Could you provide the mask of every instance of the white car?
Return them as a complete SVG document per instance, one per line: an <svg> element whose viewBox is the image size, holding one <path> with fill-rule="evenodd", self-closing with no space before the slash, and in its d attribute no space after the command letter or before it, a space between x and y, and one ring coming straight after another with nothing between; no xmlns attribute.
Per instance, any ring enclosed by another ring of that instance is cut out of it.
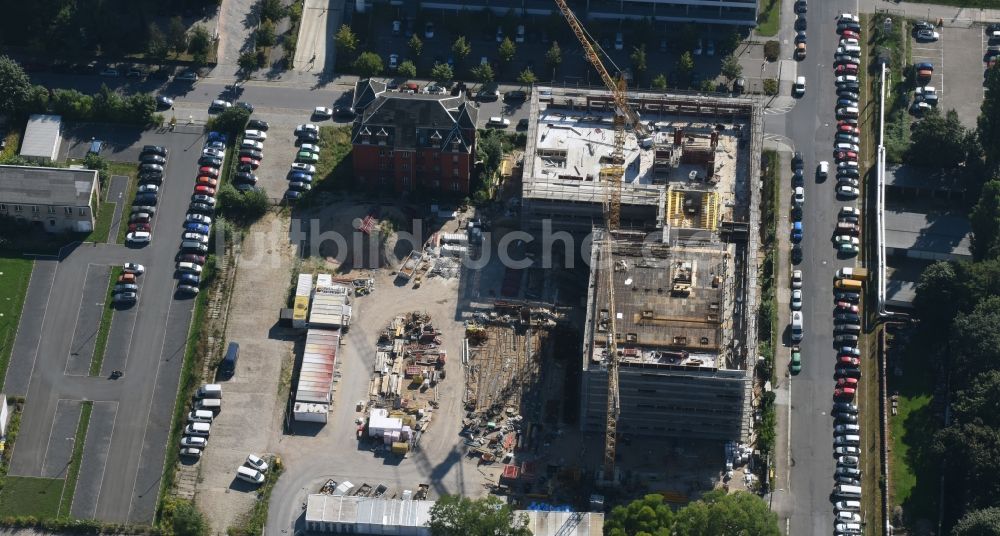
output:
<svg viewBox="0 0 1000 536"><path fill-rule="evenodd" d="M299 124L295 129L295 133L306 132L313 132L318 134L319 130L319 127L313 124Z"/></svg>
<svg viewBox="0 0 1000 536"><path fill-rule="evenodd" d="M837 76L835 80L836 84L853 83L858 83L859 80L857 76L853 75L840 75L842 76Z"/></svg>
<svg viewBox="0 0 1000 536"><path fill-rule="evenodd" d="M240 466L237 470L236 478L254 484L262 484L265 480L264 474L254 469L244 466Z"/></svg>
<svg viewBox="0 0 1000 536"><path fill-rule="evenodd" d="M840 41L840 46L860 46L858 40L854 38L842 38Z"/></svg>
<svg viewBox="0 0 1000 536"><path fill-rule="evenodd" d="M320 149L317 145L305 143L299 147L299 151L308 151L316 154L320 153Z"/></svg>
<svg viewBox="0 0 1000 536"><path fill-rule="evenodd" d="M195 458L200 458L203 452L201 448L191 447L187 447L180 449L179 454L182 456L187 456Z"/></svg>
<svg viewBox="0 0 1000 536"><path fill-rule="evenodd" d="M211 217L201 214L192 213L188 213L186 217L186 222L191 223L200 223L210 225L212 221Z"/></svg>
<svg viewBox="0 0 1000 536"><path fill-rule="evenodd" d="M330 108L320 106L313 109L313 117L320 119L327 119L333 116L333 110Z"/></svg>
<svg viewBox="0 0 1000 536"><path fill-rule="evenodd" d="M189 447L204 448L207 444L207 439L203 437L184 436L180 441L180 447Z"/></svg>
<svg viewBox="0 0 1000 536"><path fill-rule="evenodd" d="M840 465L851 467L856 467L859 463L859 458L856 456L839 456L836 462Z"/></svg>
<svg viewBox="0 0 1000 536"><path fill-rule="evenodd" d="M267 139L267 133L263 131L259 130L246 130L244 134L244 138L246 139L262 141Z"/></svg>
<svg viewBox="0 0 1000 536"><path fill-rule="evenodd" d="M127 234L125 239L129 242L138 244L145 243L149 243L151 240L151 233L144 231L135 231Z"/></svg>
<svg viewBox="0 0 1000 536"><path fill-rule="evenodd" d="M860 242L858 237L848 236L850 235L837 235L834 240L838 245L843 244L849 244L853 246L859 246Z"/></svg>
<svg viewBox="0 0 1000 536"><path fill-rule="evenodd" d="M259 457L253 454L249 454L246 459L245 464L246 465L261 472L265 474L268 469L268 465L266 461Z"/></svg>
<svg viewBox="0 0 1000 536"><path fill-rule="evenodd" d="M316 169L314 165L303 163L296 163L291 163L291 170L305 173L310 174L315 173Z"/></svg>
<svg viewBox="0 0 1000 536"><path fill-rule="evenodd" d="M203 149L202 154L204 156L208 156L220 158L224 158L224 151L221 149L213 147L207 147Z"/></svg>
<svg viewBox="0 0 1000 536"><path fill-rule="evenodd" d="M793 270L791 280L791 284L793 289L801 289L803 285L803 274L801 270Z"/></svg>
<svg viewBox="0 0 1000 536"><path fill-rule="evenodd" d="M802 290L797 289L792 291L790 305L792 310L798 311L802 309Z"/></svg>
<svg viewBox="0 0 1000 536"><path fill-rule="evenodd" d="M262 151L264 147L263 143L260 141L244 139L241 144L241 148L247 148Z"/></svg>
<svg viewBox="0 0 1000 536"><path fill-rule="evenodd" d="M213 100L211 104L209 109L212 111L219 111L227 109L232 107L232 103L228 101L222 100Z"/></svg>
<svg viewBox="0 0 1000 536"><path fill-rule="evenodd" d="M153 184L145 183L147 184L142 184L137 188L137 192L142 193L157 193L159 189L158 185Z"/></svg>
<svg viewBox="0 0 1000 536"><path fill-rule="evenodd" d="M842 22L849 21L858 22L858 18L853 14L849 13L843 13L837 18Z"/></svg>
<svg viewBox="0 0 1000 536"><path fill-rule="evenodd" d="M859 189L851 186L843 185L837 187L837 195L848 198L856 198L860 195Z"/></svg>
<svg viewBox="0 0 1000 536"><path fill-rule="evenodd" d="M796 187L794 190L794 196L793 198L796 205L800 205L804 204L805 193L803 187Z"/></svg>
<svg viewBox="0 0 1000 536"><path fill-rule="evenodd" d="M392 71L393 70L397 69L399 61L399 57L398 54L390 54L389 57L389 67Z"/></svg>
<svg viewBox="0 0 1000 536"><path fill-rule="evenodd" d="M857 207L849 206L845 206L840 209L839 216L842 218L850 218L855 219L860 218L860 211Z"/></svg>
<svg viewBox="0 0 1000 536"><path fill-rule="evenodd" d="M853 446L842 446L840 447L836 447L834 451L836 455L841 456L847 455L858 456L860 455L860 451L859 447Z"/></svg>
<svg viewBox="0 0 1000 536"><path fill-rule="evenodd" d="M836 513L836 519L838 522L851 523L861 523L861 516L857 513L845 511L841 511Z"/></svg>
<svg viewBox="0 0 1000 536"><path fill-rule="evenodd" d="M851 501L839 501L835 503L835 509L839 511L860 511L860 506L859 501Z"/></svg>
<svg viewBox="0 0 1000 536"><path fill-rule="evenodd" d="M123 272L128 273L134 274L137 276L144 274L145 269L143 265L136 263L126 262L123 266Z"/></svg>
<svg viewBox="0 0 1000 536"><path fill-rule="evenodd" d="M206 236L198 233L191 232L187 232L182 234L182 240L187 241L195 241L203 244L207 244L210 239Z"/></svg>

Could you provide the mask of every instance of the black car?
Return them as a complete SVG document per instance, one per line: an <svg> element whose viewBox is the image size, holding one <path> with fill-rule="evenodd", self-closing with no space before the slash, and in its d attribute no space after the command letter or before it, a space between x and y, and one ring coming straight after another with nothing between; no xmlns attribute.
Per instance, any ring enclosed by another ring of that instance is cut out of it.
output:
<svg viewBox="0 0 1000 536"><path fill-rule="evenodd" d="M357 115L353 107L349 106L334 106L334 115L339 118L348 119L353 119Z"/></svg>
<svg viewBox="0 0 1000 536"><path fill-rule="evenodd" d="M797 265L802 262L803 258L803 252L801 247L799 244L795 244L791 251L791 256L793 264Z"/></svg>
<svg viewBox="0 0 1000 536"><path fill-rule="evenodd" d="M247 124L247 129L254 130L268 131L269 125L266 121L257 119L250 119Z"/></svg>
<svg viewBox="0 0 1000 536"><path fill-rule="evenodd" d="M516 126L516 130L527 130L529 125L529 121L527 118L523 118L518 121L518 122Z"/></svg>
<svg viewBox="0 0 1000 536"><path fill-rule="evenodd" d="M158 180L162 181L163 177L163 173L158 171L143 171L138 174L138 178L140 181L149 180Z"/></svg>
<svg viewBox="0 0 1000 536"><path fill-rule="evenodd" d="M857 22L850 21L839 22L837 28L837 33L840 34L848 30L857 33L861 33L861 26Z"/></svg>
<svg viewBox="0 0 1000 536"><path fill-rule="evenodd" d="M135 212L145 212L155 216L156 210L156 206L142 205L134 204L131 210Z"/></svg>
<svg viewBox="0 0 1000 536"><path fill-rule="evenodd" d="M848 366L844 366L839 366L835 368L835 376L838 377L861 378L861 371L859 367Z"/></svg>
<svg viewBox="0 0 1000 536"><path fill-rule="evenodd" d="M141 162L145 164L157 164L162 166L166 164L166 159L162 156L155 154L143 154L140 159Z"/></svg>
<svg viewBox="0 0 1000 536"><path fill-rule="evenodd" d="M189 206L189 212L203 213L204 214L211 215L215 212L213 207L205 203L195 202L191 202Z"/></svg>
<svg viewBox="0 0 1000 536"><path fill-rule="evenodd" d="M163 183L163 179L162 175L152 175L148 174L146 175L140 175L138 178L139 182L145 184L153 184L160 185Z"/></svg>
<svg viewBox="0 0 1000 536"><path fill-rule="evenodd" d="M248 111L248 112L253 113L254 111L254 106L251 104L247 102L243 101L239 101L234 104L238 107Z"/></svg>
<svg viewBox="0 0 1000 536"><path fill-rule="evenodd" d="M202 156L198 161L198 166L208 166L217 168L221 167L223 162L221 158L214 157L208 156Z"/></svg>
<svg viewBox="0 0 1000 536"><path fill-rule="evenodd" d="M261 160L263 157L262 151L246 148L244 148L239 151L239 156L242 157L246 156L256 160Z"/></svg>
<svg viewBox="0 0 1000 536"><path fill-rule="evenodd" d="M252 164L244 163L241 163L237 164L237 171L242 172L252 172L254 168Z"/></svg>
<svg viewBox="0 0 1000 536"><path fill-rule="evenodd" d="M935 26L929 22L920 20L913 23L913 31L916 32L922 30L928 30L933 31L935 28Z"/></svg>
<svg viewBox="0 0 1000 536"><path fill-rule="evenodd" d="M833 406L833 410L838 413L857 414L859 409L853 404L846 402L836 402Z"/></svg>
<svg viewBox="0 0 1000 536"><path fill-rule="evenodd" d="M805 17L800 16L796 19L794 27L796 31L805 31L807 28L807 23Z"/></svg>
<svg viewBox="0 0 1000 536"><path fill-rule="evenodd" d="M168 151L165 147L161 146L151 145L144 145L141 151L141 155L152 154L167 157Z"/></svg>
<svg viewBox="0 0 1000 536"><path fill-rule="evenodd" d="M318 141L318 133L311 131L306 130L296 133L296 136L299 142L313 142Z"/></svg>
<svg viewBox="0 0 1000 536"><path fill-rule="evenodd" d="M234 188L239 191L244 192L256 190L257 188L255 185L247 182L239 182L234 184Z"/></svg>
<svg viewBox="0 0 1000 536"><path fill-rule="evenodd" d="M162 109L167 109L172 107L174 103L173 99L170 98L163 95L160 95L156 97L157 108ZM152 78L152 75L149 77Z"/></svg>
<svg viewBox="0 0 1000 536"><path fill-rule="evenodd" d="M239 172L234 175L234 180L237 182L243 182L253 184L257 184L258 178L255 174L251 173L243 172Z"/></svg>
<svg viewBox="0 0 1000 536"><path fill-rule="evenodd" d="M504 94L504 101L509 102L513 102L524 101L527 97L527 92L519 90L515 90L513 91L509 91Z"/></svg>
<svg viewBox="0 0 1000 536"><path fill-rule="evenodd" d="M802 156L800 152L796 151L793 155L792 160L792 166L793 170L800 170L804 167L804 162Z"/></svg>
<svg viewBox="0 0 1000 536"><path fill-rule="evenodd" d="M845 177L856 178L860 176L860 172L857 168L850 167L846 168L841 168L837 170L837 178Z"/></svg>
<svg viewBox="0 0 1000 536"><path fill-rule="evenodd" d="M140 193L142 194L137 194L133 202L133 206L139 206L143 205L156 206L158 202L156 194L150 193Z"/></svg>
<svg viewBox="0 0 1000 536"><path fill-rule="evenodd" d="M795 42L796 44L801 43L807 43L807 35L805 31L800 31L796 33Z"/></svg>
<svg viewBox="0 0 1000 536"><path fill-rule="evenodd" d="M164 81L168 80L171 74L170 70L161 68L151 72L148 74L147 78L151 80L157 80ZM170 100L172 106L172 100L168 99L166 100Z"/></svg>
<svg viewBox="0 0 1000 536"><path fill-rule="evenodd" d="M850 424L857 423L858 420L857 415L846 413L835 413L835 420L840 423L846 423Z"/></svg>
<svg viewBox="0 0 1000 536"><path fill-rule="evenodd" d="M839 301L846 301L852 303L857 303L860 299L860 293L856 292L848 291L835 291L835 298Z"/></svg>
<svg viewBox="0 0 1000 536"><path fill-rule="evenodd" d="M807 12L807 4L806 0L798 0L795 4L794 9L796 14L803 14Z"/></svg>

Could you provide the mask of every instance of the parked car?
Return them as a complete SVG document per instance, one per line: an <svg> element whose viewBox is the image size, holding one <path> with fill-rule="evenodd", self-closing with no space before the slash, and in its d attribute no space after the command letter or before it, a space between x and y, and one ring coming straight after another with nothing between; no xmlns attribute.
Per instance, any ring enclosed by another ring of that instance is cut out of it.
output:
<svg viewBox="0 0 1000 536"><path fill-rule="evenodd" d="M296 163L291 164L290 170L304 173L311 174L315 173L316 169L313 165L302 163Z"/></svg>
<svg viewBox="0 0 1000 536"><path fill-rule="evenodd" d="M151 236L150 232L144 231L137 231L135 232L131 232L126 235L126 241L130 243L137 244L145 244L151 242Z"/></svg>
<svg viewBox="0 0 1000 536"><path fill-rule="evenodd" d="M207 444L207 439L203 437L184 436L180 441L180 447L191 447L204 448Z"/></svg>
<svg viewBox="0 0 1000 536"><path fill-rule="evenodd" d="M245 465L258 471L262 473L266 473L268 469L268 465L266 461L259 457L253 454L249 454L246 459Z"/></svg>
<svg viewBox="0 0 1000 536"><path fill-rule="evenodd" d="M331 118L334 114L334 112L331 108L320 106L314 108L312 116L316 119L323 120ZM390 68L394 68L392 65Z"/></svg>
<svg viewBox="0 0 1000 536"><path fill-rule="evenodd" d="M211 101L209 108L209 113L216 112L220 112L227 109L233 107L231 102L219 99Z"/></svg>
<svg viewBox="0 0 1000 536"><path fill-rule="evenodd" d="M265 132L269 129L269 125L266 121L258 119L250 119L247 124L247 128L250 129Z"/></svg>
<svg viewBox="0 0 1000 536"><path fill-rule="evenodd" d="M247 129L244 133L244 139L257 140L262 141L267 139L267 135L265 131L261 130Z"/></svg>

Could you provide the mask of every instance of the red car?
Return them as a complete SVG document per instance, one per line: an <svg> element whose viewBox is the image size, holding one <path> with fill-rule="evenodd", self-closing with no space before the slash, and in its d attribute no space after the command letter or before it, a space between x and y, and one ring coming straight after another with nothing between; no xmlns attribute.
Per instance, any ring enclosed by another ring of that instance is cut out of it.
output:
<svg viewBox="0 0 1000 536"><path fill-rule="evenodd" d="M152 230L149 223L136 222L138 223L133 223L129 224L128 230L129 232L140 231L144 231L148 232Z"/></svg>
<svg viewBox="0 0 1000 536"><path fill-rule="evenodd" d="M858 378L852 378L848 377L846 378L839 378L836 383L837 387L842 388L857 388L858 382Z"/></svg>
<svg viewBox="0 0 1000 536"><path fill-rule="evenodd" d="M197 178L197 184L201 184L213 187L217 186L218 181L216 179L206 176L201 176Z"/></svg>
<svg viewBox="0 0 1000 536"><path fill-rule="evenodd" d="M836 151L835 156L836 160L841 161L857 161L858 157L857 153L853 151Z"/></svg>
<svg viewBox="0 0 1000 536"><path fill-rule="evenodd" d="M250 165L251 169L255 170L260 166L260 161L249 157L244 156L239 159L240 164Z"/></svg>
<svg viewBox="0 0 1000 536"><path fill-rule="evenodd" d="M840 301L835 304L839 310L843 312L849 312L857 314L860 312L858 306L845 301Z"/></svg>
<svg viewBox="0 0 1000 536"><path fill-rule="evenodd" d="M133 273L124 273L120 275L117 281L118 283L135 284L136 282L136 275Z"/></svg>
<svg viewBox="0 0 1000 536"><path fill-rule="evenodd" d="M858 72L858 66L854 64L844 64L838 65L835 69L835 74L840 75L856 75Z"/></svg>
<svg viewBox="0 0 1000 536"><path fill-rule="evenodd" d="M839 124L838 127L838 131L848 133L854 135L859 135L859 130L856 126L847 124Z"/></svg>
<svg viewBox="0 0 1000 536"><path fill-rule="evenodd" d="M842 365L855 366L860 366L860 359L855 357L845 356L839 356L838 359L838 364Z"/></svg>
<svg viewBox="0 0 1000 536"><path fill-rule="evenodd" d="M211 196L215 196L215 189L209 186L203 185L199 185L194 188L194 194L201 194Z"/></svg>
<svg viewBox="0 0 1000 536"><path fill-rule="evenodd" d="M200 175L205 175L211 177L218 177L219 171L218 169L208 166L201 166L199 170Z"/></svg>
<svg viewBox="0 0 1000 536"><path fill-rule="evenodd" d="M844 39L852 38L856 39L860 39L860 37L858 33L850 30L844 30L841 34L841 38Z"/></svg>
<svg viewBox="0 0 1000 536"><path fill-rule="evenodd" d="M183 254L178 257L178 262L191 262L200 265L204 265L205 261L205 256L193 254Z"/></svg>
<svg viewBox="0 0 1000 536"><path fill-rule="evenodd" d="M835 389L834 394L834 398L842 399L853 400L856 392L855 388L847 387Z"/></svg>

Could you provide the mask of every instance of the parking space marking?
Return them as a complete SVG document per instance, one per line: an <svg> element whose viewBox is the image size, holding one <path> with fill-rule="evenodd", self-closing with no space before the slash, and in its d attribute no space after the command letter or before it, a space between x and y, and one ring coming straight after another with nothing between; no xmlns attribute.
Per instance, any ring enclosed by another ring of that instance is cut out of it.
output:
<svg viewBox="0 0 1000 536"><path fill-rule="evenodd" d="M114 418L112 419L111 432L109 436L108 442L109 448L112 443L117 423L117 417L119 406L118 401L108 401L114 404ZM105 457L104 466L101 474L101 478L97 493L94 502L95 513L97 507L103 486L103 482L105 481L107 468L108 468L107 460Z"/></svg>
<svg viewBox="0 0 1000 536"><path fill-rule="evenodd" d="M88 263L84 276L83 284L81 288L81 292L80 301L76 313L73 330L70 332L75 334L76 330L79 325L79 320L81 312L84 306L83 300L86 298L86 291L87 281L90 276L90 271L92 266L106 266L92 263ZM69 373L69 369L72 363L71 355L67 355L66 361L64 365L63 375L65 376L80 377L85 375ZM76 342L75 337L71 340L71 344ZM69 352L73 352L73 348L71 347ZM106 287L106 281L104 287L106 291ZM93 353L91 357L93 359Z"/></svg>

